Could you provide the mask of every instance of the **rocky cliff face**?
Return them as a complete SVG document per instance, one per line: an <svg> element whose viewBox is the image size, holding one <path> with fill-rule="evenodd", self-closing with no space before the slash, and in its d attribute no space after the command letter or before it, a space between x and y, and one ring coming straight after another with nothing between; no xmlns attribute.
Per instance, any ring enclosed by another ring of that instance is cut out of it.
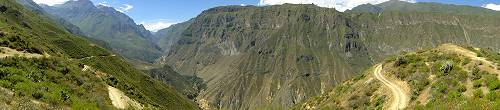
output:
<svg viewBox="0 0 500 110"><path fill-rule="evenodd" d="M367 49L358 33L356 28L350 19L346 19L345 15L332 9L320 8L310 5L287 5L271 7L221 7L208 10L194 20L168 54L162 59L162 63L170 64L181 73L189 75L195 74L207 81L207 89L200 94L198 101L203 107L237 109L257 109L261 107L288 107L314 94L319 94L333 85L351 76L371 63Z"/></svg>
<svg viewBox="0 0 500 110"><path fill-rule="evenodd" d="M104 41L109 44L112 50L130 59L148 62L152 62L159 56L160 52L159 50L152 42L153 35L141 25L137 25L133 20L126 15L117 11L111 7L101 6L96 6L91 2L87 0L78 0L76 1L70 1L60 5L50 6L42 6L47 12L55 16L60 17L76 25L86 34L90 37L95 39Z"/></svg>
<svg viewBox="0 0 500 110"><path fill-rule="evenodd" d="M182 33L178 41L172 47L169 53L160 58L159 63L171 65L174 69L185 75L196 75L204 79L207 84L207 89L201 92L197 102L205 108L256 109L263 107L269 107L286 108L311 96L319 94L365 69L374 62L380 61L384 57L401 52L433 47L443 43L454 43L499 49L499 23L495 22L500 18L493 14L480 15L448 12L430 11L426 12L404 11L384 11L383 8L369 7L370 12L350 12L342 13L331 9L318 7L311 5L291 5L287 4L280 6L255 7L251 6L243 7L237 6L219 7L207 10L194 19L193 23Z"/></svg>
<svg viewBox="0 0 500 110"><path fill-rule="evenodd" d="M170 49L172 45L176 44L179 39L184 31L192 24L193 20L190 20L185 22L173 25L167 28L160 30L154 34L155 38L156 38L155 43L162 51L166 53L169 52Z"/></svg>

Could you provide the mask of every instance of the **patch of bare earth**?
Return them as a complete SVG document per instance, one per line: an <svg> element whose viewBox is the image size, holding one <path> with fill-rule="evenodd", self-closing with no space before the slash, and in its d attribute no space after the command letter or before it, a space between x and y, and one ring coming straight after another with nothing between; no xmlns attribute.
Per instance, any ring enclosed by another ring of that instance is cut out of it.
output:
<svg viewBox="0 0 500 110"><path fill-rule="evenodd" d="M32 58L36 58L49 57L49 55L47 54L44 55L40 54L28 53L24 51L19 51L11 48L5 47L0 47L0 58L12 57L19 56L17 57Z"/></svg>
<svg viewBox="0 0 500 110"><path fill-rule="evenodd" d="M478 57L477 53L474 52L459 46L451 44L444 44L438 47L438 49L445 52L449 52L458 54L464 56L473 60L473 62L477 63L478 67L482 70L486 71L493 74L497 74L497 78L500 79L500 70L496 69L499 68L493 62L489 61L485 58L481 57Z"/></svg>
<svg viewBox="0 0 500 110"><path fill-rule="evenodd" d="M392 95L389 95L391 102L390 104L389 102L389 106L385 106L386 108L384 109L395 110L404 109L409 104L410 98L409 94L410 89L408 85L406 82L396 79L398 78L387 77L387 75L384 75L383 66L384 65L380 64L375 66L374 75L377 79L378 80L382 82L385 87L389 88L390 92L392 92Z"/></svg>
<svg viewBox="0 0 500 110"><path fill-rule="evenodd" d="M108 86L109 98L111 99L112 103L112 105L119 109L127 109L131 108L138 109L143 109L143 106L139 103L131 99L124 94L126 93L124 93L118 89L115 88L111 86Z"/></svg>

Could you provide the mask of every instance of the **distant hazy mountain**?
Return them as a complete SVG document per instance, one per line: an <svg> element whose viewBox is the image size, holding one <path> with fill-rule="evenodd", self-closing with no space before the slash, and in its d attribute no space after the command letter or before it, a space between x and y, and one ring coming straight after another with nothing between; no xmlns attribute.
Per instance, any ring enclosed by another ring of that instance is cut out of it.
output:
<svg viewBox="0 0 500 110"><path fill-rule="evenodd" d="M163 52L167 52L169 51L171 46L175 44L179 39L183 32L192 24L193 20L190 20L185 22L173 25L167 28L159 30L159 31L154 34L156 39L157 39L155 43L160 47Z"/></svg>
<svg viewBox="0 0 500 110"><path fill-rule="evenodd" d="M398 54L403 51L410 51L433 47L445 43L453 43L500 50L500 25L498 13L485 8L429 3L414 3L390 1L379 5L363 5L353 9L358 11L339 12L334 9L317 7L313 5L295 5L287 4L283 5L259 7L251 6L232 6L218 7L207 10L193 20L167 54L161 57L158 63L171 65L173 69L184 75L196 75L206 81L207 89L201 92L197 99L202 108L243 109L278 108L287 108L308 98L320 94L366 69L388 56Z"/></svg>
<svg viewBox="0 0 500 110"><path fill-rule="evenodd" d="M172 88L155 80L148 76L143 72L134 68L125 62L120 55L116 55L84 38L73 34L48 17L30 9L17 4L15 0L0 0L0 98L0 108L10 110L14 109L29 110L60 109L115 109L118 107L125 109L143 108L146 109L160 109L183 110L198 109L197 105L178 93Z"/></svg>
<svg viewBox="0 0 500 110"><path fill-rule="evenodd" d="M90 37L107 42L114 51L128 58L148 62L153 62L160 54L159 47L158 49L152 41L154 36L141 25L137 25L131 18L124 14L115 10L114 8L103 6L95 6L90 0L78 0L76 1L69 1L63 4L52 6L42 5L43 8L49 13L55 16L63 18L68 21L77 26Z"/></svg>
<svg viewBox="0 0 500 110"><path fill-rule="evenodd" d="M487 9L480 7L476 7L464 5L459 5L443 4L439 3L425 2L411 3L398 0L392 0L390 1L375 5L370 4L366 4L358 6L346 12L395 12L393 11L400 12L404 12L408 13L415 12L429 12L440 13L457 14L461 14L488 15L500 15L498 12L493 10Z"/></svg>

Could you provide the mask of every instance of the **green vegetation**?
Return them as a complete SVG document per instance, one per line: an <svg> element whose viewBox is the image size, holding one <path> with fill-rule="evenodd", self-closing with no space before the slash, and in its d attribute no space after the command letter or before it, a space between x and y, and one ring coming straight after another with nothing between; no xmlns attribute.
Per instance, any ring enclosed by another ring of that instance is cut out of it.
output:
<svg viewBox="0 0 500 110"><path fill-rule="evenodd" d="M11 0L0 0L0 6L6 8L5 12L0 12L0 46L10 48L29 53L45 54L48 58L35 58L9 57L0 59L0 90L0 107L10 109L114 109L108 96L108 91L106 87L110 85L123 91L130 97L150 109L199 109L196 105L185 97L179 94L173 89L149 77L142 72L135 69L126 63L123 59L100 47L80 37L71 34L60 26L54 25L52 21L44 16L41 16L23 8ZM107 75L105 77L89 71L82 71L84 65L88 65Z"/></svg>
<svg viewBox="0 0 500 110"><path fill-rule="evenodd" d="M369 80L371 76L368 77L366 76L372 72L371 68L370 70L365 71L365 74L362 74L337 86L328 92L319 96L314 97L304 102L298 104L292 109L298 109L309 108L313 107L317 109L325 110L334 109L382 109L384 103L388 100L387 96L382 96L378 95L375 91L377 91L381 85L379 81Z"/></svg>
<svg viewBox="0 0 500 110"><path fill-rule="evenodd" d="M12 57L3 59L0 63L0 86L13 91L15 95L13 100L20 100L23 98L30 98L33 100L38 100L46 103L53 107L61 109L67 106L76 109L82 109L81 107L88 109L108 108L112 108L111 103L107 95L106 84L90 72L80 72L81 70L78 63L74 62L69 62L59 58L25 59L27 58ZM1 100L0 102L4 102L8 100ZM12 106L20 106L22 106L22 104ZM34 103L30 105L36 106Z"/></svg>
<svg viewBox="0 0 500 110"><path fill-rule="evenodd" d="M444 51L440 48L409 53L403 53L396 57L391 57L385 60L384 71L394 77L406 82L410 86L411 99L407 109L472 109L478 107L488 109L499 107L500 103L500 81L496 74L489 73L475 65L478 61L472 61L471 59L455 53ZM319 97L312 98L296 107L302 109L309 107L329 108L327 107L344 108L369 109L380 108L385 103L386 99L381 99L384 95L376 94L368 98L364 97L360 97L359 93L364 93L365 91L352 90L351 88L361 89L359 88L373 87L377 83L370 83L366 81L371 77L364 77L360 78L356 77L335 88L331 91ZM365 76L371 73L365 73L359 76ZM472 85L472 88L468 88L467 85ZM345 103L350 102L358 101L356 103ZM348 106L343 106L346 104L352 104ZM491 53L484 53L485 56ZM356 84L362 84L362 87ZM374 87L380 87L379 85Z"/></svg>
<svg viewBox="0 0 500 110"><path fill-rule="evenodd" d="M204 89L206 89L206 85L201 78L200 78L196 76L185 76L180 74L176 72L169 66L165 66L154 68L146 71L151 77L159 80L167 84L172 86L178 91L182 94L186 96L190 99L193 100L198 96L200 91Z"/></svg>

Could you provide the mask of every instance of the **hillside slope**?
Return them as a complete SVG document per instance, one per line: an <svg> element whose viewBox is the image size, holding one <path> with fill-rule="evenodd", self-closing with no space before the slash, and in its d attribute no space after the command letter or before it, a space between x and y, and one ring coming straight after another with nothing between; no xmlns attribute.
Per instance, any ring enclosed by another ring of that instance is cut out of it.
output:
<svg viewBox="0 0 500 110"><path fill-rule="evenodd" d="M122 92L128 97L139 104L143 107L154 109L199 109L196 105L185 97L181 96L173 89L147 76L142 72L133 68L129 65L120 57L80 37L74 36L60 26L56 26L49 18L34 13L11 0L0 0L0 57L0 90L1 95L0 104L0 108L15 109L114 109L116 106L109 97L107 88L110 86Z"/></svg>
<svg viewBox="0 0 500 110"><path fill-rule="evenodd" d="M379 109L381 108L394 110L406 108L407 109L475 109L479 108L486 109L491 109L500 107L500 64L499 66L500 53L487 50L477 50L473 48L465 48L451 44L444 44L434 49L422 50L412 53L403 53L396 57L386 59L383 63L375 66L363 74L336 87L329 92L317 97L312 98L296 106L295 109L347 109L351 108L358 109ZM395 92L389 92L394 89L400 89ZM387 81L391 83L387 85Z"/></svg>
<svg viewBox="0 0 500 110"><path fill-rule="evenodd" d="M287 4L283 5L258 7L252 6L232 6L218 7L207 10L195 18L193 22L181 35L179 39L171 48L170 52L164 54L157 63L171 65L173 69L184 75L195 75L202 78L207 84L207 89L201 92L197 102L210 108L245 109L257 109L261 107L269 107L286 108L312 96L318 95L368 68L375 62L380 62L383 58L401 52L434 47L444 43L453 43L484 48L490 47L494 50L500 50L500 37L499 16L489 13L481 15L441 11L424 11L420 12L410 11L391 11L379 13L363 12L339 12L333 9L319 7L312 5L298 5ZM491 10L477 7L480 11L491 12ZM415 8L427 5L416 4ZM431 4L439 7L443 4ZM453 6L459 8L469 8L461 6Z"/></svg>

